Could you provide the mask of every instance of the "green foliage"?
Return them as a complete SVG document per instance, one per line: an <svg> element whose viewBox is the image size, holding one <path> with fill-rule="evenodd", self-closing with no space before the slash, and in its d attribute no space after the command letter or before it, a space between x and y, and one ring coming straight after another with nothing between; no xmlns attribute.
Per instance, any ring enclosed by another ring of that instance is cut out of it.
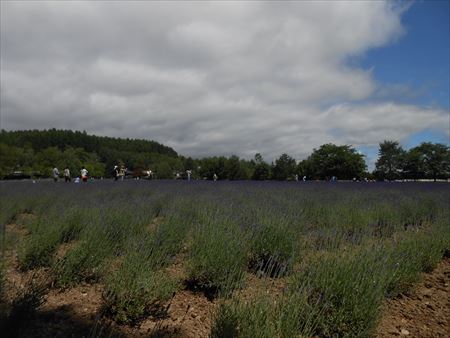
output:
<svg viewBox="0 0 450 338"><path fill-rule="evenodd" d="M0 260L0 304L2 304L4 301L5 279L6 277L5 274L5 263L3 257ZM0 313L0 319L2 317L2 313ZM0 306L0 312L2 311L1 305Z"/></svg>
<svg viewBox="0 0 450 338"><path fill-rule="evenodd" d="M237 180L248 179L247 174L241 162L238 157L233 155L225 162L225 166L224 169L226 178L230 180Z"/></svg>
<svg viewBox="0 0 450 338"><path fill-rule="evenodd" d="M448 146L436 143L424 142L408 151L404 151L397 141L385 141L380 144L379 157L376 163L376 168L375 173L378 178L391 180L403 178L410 179L429 178L435 180L439 178L444 179L448 177L450 173L450 151Z"/></svg>
<svg viewBox="0 0 450 338"><path fill-rule="evenodd" d="M398 242L378 242L345 250L318 252L297 272L290 278L287 290L280 296L270 296L266 293L257 295L249 301L234 296L231 301L224 300L220 303L213 320L212 337L309 337L313 336L328 337L363 337L371 335L379 317L381 304L385 295L394 296L407 290L423 271L430 271L442 257L444 250L450 246L449 229L439 226L431 232L424 232L420 234L408 233Z"/></svg>
<svg viewBox="0 0 450 338"><path fill-rule="evenodd" d="M313 319L318 317L320 313L317 306L308 304L306 292L297 292L274 299L266 294L258 294L248 302L234 297L231 301L222 301L219 305L213 317L213 324L211 332L211 337L279 337L309 337L313 336L314 330L314 323Z"/></svg>
<svg viewBox="0 0 450 338"><path fill-rule="evenodd" d="M17 171L36 177L51 177L51 169L55 166L61 170L68 167L73 177L78 176L82 167L86 167L91 177L111 177L113 165L122 164L139 176L143 169L153 171L157 178L167 179L174 178L175 173L185 174L186 170L192 170L192 179L212 179L215 173L220 180L243 180L247 179L262 180L272 179L281 180L292 179L295 174L315 179L325 179L333 176L347 180L368 176L364 157L350 145L339 146L332 144L324 144L319 149L315 149L311 155L297 165L295 159L286 154L282 154L271 167L263 160L260 154L250 161L244 160L234 155L229 157L217 156L200 159L185 158L179 155L171 148L152 141L103 137L89 135L85 132L52 129L48 130L10 131L1 130L0 138L0 179ZM374 174L379 179L417 179L421 178L446 179L450 173L450 152L448 147L442 144L423 143L407 152L395 141L385 141L380 143L379 156Z"/></svg>
<svg viewBox="0 0 450 338"><path fill-rule="evenodd" d="M420 145L411 151L418 151L421 155L421 166L425 172L426 176L435 180L438 178L447 178L450 174L450 149L448 146L441 144L433 144L429 142L425 142Z"/></svg>
<svg viewBox="0 0 450 338"><path fill-rule="evenodd" d="M20 147L14 144L11 145L0 142L0 178L10 173L15 170L21 170L30 171L32 167L33 163L34 153L33 149L28 146Z"/></svg>
<svg viewBox="0 0 450 338"><path fill-rule="evenodd" d="M85 227L89 220L90 212L86 209L72 208L65 211L61 218L59 225L60 232L59 241L60 243L64 243L69 242L73 240L78 239L82 231Z"/></svg>
<svg viewBox="0 0 450 338"><path fill-rule="evenodd" d="M259 274L267 274L271 276L283 276L290 270L294 254L294 249L295 233L287 227L275 222L257 227L251 239L250 258L250 267Z"/></svg>
<svg viewBox="0 0 450 338"><path fill-rule="evenodd" d="M382 268L382 261L370 251L345 255L337 254L321 257L311 263L302 271L295 276L291 292L308 290L307 304L311 307L317 307L316 313L322 314L314 318L307 318L315 322L315 335L330 337L334 336L341 337L350 337L367 336L375 324L378 317L378 310L383 299L384 291L383 274L379 274Z"/></svg>
<svg viewBox="0 0 450 338"><path fill-rule="evenodd" d="M27 282L25 286L21 289L16 297L12 302L8 320L12 325L18 325L24 320L32 318L35 314L36 310L44 303L45 299L44 298L48 288L44 283L38 281L32 276ZM14 328L7 328L13 330L18 328L16 327Z"/></svg>
<svg viewBox="0 0 450 338"><path fill-rule="evenodd" d="M158 263L162 266L164 266L172 262L172 259L180 252L188 230L190 225L188 219L183 220L176 217L169 217L156 229L152 242L155 252L159 253Z"/></svg>
<svg viewBox="0 0 450 338"><path fill-rule="evenodd" d="M215 184L208 182L185 183L173 181L130 181L119 184L103 181L81 186L70 186L48 182L1 182L4 188L0 205L1 222L18 222L28 230L18 257L23 270L48 265L56 287L69 287L81 282L105 284L104 311L117 322L133 324L146 316L165 317L170 298L181 283L219 298L219 306L214 318L212 337L298 337L331 336L353 337L370 336L379 314L380 304L384 297L393 297L408 290L424 271L430 271L450 247L449 213L446 184L355 184L351 183L333 184L314 183L296 184L269 182L234 182ZM245 278L255 280L247 271L250 263L261 278L248 289L242 288ZM39 292L34 292L35 296L21 297L26 309L39 306ZM186 269L183 281L175 280L170 276L181 267ZM31 221L22 222L30 217L17 215L25 211L35 214ZM273 280L282 274L284 279ZM278 271L290 271L287 275Z"/></svg>
<svg viewBox="0 0 450 338"><path fill-rule="evenodd" d="M300 174L313 178L325 179L334 176L340 179L348 180L362 177L366 169L366 165L364 160L364 156L358 152L352 147L347 145L339 146L332 144L325 144L318 149L314 149L313 153L305 160L299 163L298 169Z"/></svg>
<svg viewBox="0 0 450 338"><path fill-rule="evenodd" d="M403 159L402 170L403 178L417 180L417 179L425 177L425 171L424 164L422 160L422 155L420 150L416 148L411 149L404 154Z"/></svg>
<svg viewBox="0 0 450 338"><path fill-rule="evenodd" d="M440 227L430 232L423 232L413 235L409 234L406 238L397 243L393 243L384 249L385 254L388 258L386 265L387 280L386 293L389 297L394 297L401 293L409 290L414 283L418 281L422 272L431 272L432 270L442 258L445 250L450 247L450 231L444 227Z"/></svg>
<svg viewBox="0 0 450 338"><path fill-rule="evenodd" d="M107 257L111 256L113 251L111 247L106 241L93 240L89 241L83 240L69 250L65 256L55 262L53 266L53 269L55 276L56 285L63 288L72 286L83 281L95 281L99 279L105 266L101 264L104 263Z"/></svg>
<svg viewBox="0 0 450 338"><path fill-rule="evenodd" d="M168 163L163 162L155 165L154 168L157 178L162 179L168 179L173 178L173 174L171 169Z"/></svg>
<svg viewBox="0 0 450 338"><path fill-rule="evenodd" d="M211 337L215 338L226 337L234 338L235 337L258 337L265 338L276 337L276 330L271 321L273 314L270 300L262 297L248 305L242 303L235 299L230 303L224 302L220 303L215 315L213 325L211 332Z"/></svg>
<svg viewBox="0 0 450 338"><path fill-rule="evenodd" d="M60 241L61 235L59 230L52 220L48 219L44 220L39 220L33 225L36 229L32 236L28 237L19 251L19 265L22 270L27 270L44 266L50 266L53 258L52 256Z"/></svg>
<svg viewBox="0 0 450 338"><path fill-rule="evenodd" d="M114 149L118 151L155 153L166 154L170 156L177 156L176 152L170 148L153 141L130 139L124 139L89 135L85 132L66 130L49 129L49 130L8 131L2 130L0 134L0 143L13 144L22 147L26 145L32 145L35 150L40 151L47 148L56 146L63 151L66 147L83 148L88 152L95 152L99 153L103 148Z"/></svg>
<svg viewBox="0 0 450 338"><path fill-rule="evenodd" d="M134 252L125 256L120 267L107 278L105 291L103 296L104 302L103 307L103 311L112 317L116 322L121 323L134 324L144 316L149 315L160 316L165 314L165 302L168 301L177 289L177 282L169 277L167 274L160 270L154 270L155 262L151 262L152 257L146 257L138 252Z"/></svg>
<svg viewBox="0 0 450 338"><path fill-rule="evenodd" d="M271 169L269 165L264 161L262 155L258 153L256 153L254 159L254 164L255 162L253 173L251 179L254 180L267 180L271 178Z"/></svg>
<svg viewBox="0 0 450 338"><path fill-rule="evenodd" d="M398 142L394 141L384 141L379 144L379 157L376 163L376 177L391 180L397 179L401 177L402 164L405 156L405 152Z"/></svg>
<svg viewBox="0 0 450 338"><path fill-rule="evenodd" d="M86 167L91 177L102 177L111 175L109 168L113 168L119 159L125 160L130 170L139 165L149 166L153 163L168 166L170 171L177 166L181 165L174 150L153 141L124 139L88 135L84 132L51 129L40 131L36 130L24 131L0 131L0 156L2 160L0 164L0 178L12 173L17 170L34 175L47 177L51 176L51 169L56 166L61 170L68 167L73 177L78 176L82 167Z"/></svg>
<svg viewBox="0 0 450 338"><path fill-rule="evenodd" d="M158 226L154 233L142 232L131 237L124 247L126 251L123 257L116 259L121 262L119 268L113 271L111 275L106 278L106 289L104 293L104 299L103 310L117 322L133 324L140 320L144 315L165 316L165 303L173 294L178 287L178 282L167 275L161 268L170 263L175 255L179 252L185 232L181 227L182 223L172 219Z"/></svg>
<svg viewBox="0 0 450 338"><path fill-rule="evenodd" d="M272 169L273 177L274 179L279 180L285 180L292 177L295 173L296 165L295 159L284 153L276 160L274 165Z"/></svg>
<svg viewBox="0 0 450 338"><path fill-rule="evenodd" d="M246 263L246 247L239 229L233 224L213 222L197 227L194 233L193 242L190 249L190 255L188 263L188 277L190 281L201 289L208 290L213 293L217 291L225 295L241 284Z"/></svg>

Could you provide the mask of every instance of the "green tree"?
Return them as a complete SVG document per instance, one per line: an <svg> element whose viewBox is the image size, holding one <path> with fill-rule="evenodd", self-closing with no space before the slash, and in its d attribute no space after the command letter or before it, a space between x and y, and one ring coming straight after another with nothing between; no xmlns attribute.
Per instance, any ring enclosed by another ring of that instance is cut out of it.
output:
<svg viewBox="0 0 450 338"><path fill-rule="evenodd" d="M386 140L379 144L379 157L376 163L376 176L381 179L395 180L401 177L403 161L405 152L402 148L397 141L392 141Z"/></svg>
<svg viewBox="0 0 450 338"><path fill-rule="evenodd" d="M422 160L422 154L420 150L416 146L405 153L403 159L402 170L403 178L416 180L420 178L425 176L424 169L424 164Z"/></svg>
<svg viewBox="0 0 450 338"><path fill-rule="evenodd" d="M169 179L173 178L173 175L172 170L170 166L167 162L159 162L155 165L155 169L156 177L159 179Z"/></svg>
<svg viewBox="0 0 450 338"><path fill-rule="evenodd" d="M340 179L348 180L354 178L359 178L364 175L366 168L364 156L351 146L347 145L339 146L332 144L325 144L318 149L314 149L312 154L305 160L299 163L298 169L301 175L302 174L312 178L323 179L329 178L335 176Z"/></svg>
<svg viewBox="0 0 450 338"><path fill-rule="evenodd" d="M230 180L239 180L244 179L246 178L246 174L241 165L239 157L232 155L225 163L225 167L224 169L226 177Z"/></svg>
<svg viewBox="0 0 450 338"><path fill-rule="evenodd" d="M260 153L256 153L254 159L255 165L253 173L251 177L254 180L268 180L270 177L270 167L263 159L263 158Z"/></svg>
<svg viewBox="0 0 450 338"><path fill-rule="evenodd" d="M89 162L85 163L84 167L88 170L90 178L91 177L99 178L105 176L105 165L99 162L95 161L93 162ZM77 175L79 172L78 170L78 172Z"/></svg>
<svg viewBox="0 0 450 338"><path fill-rule="evenodd" d="M284 153L275 161L275 163L272 169L273 177L274 179L279 180L285 180L293 176L295 172L296 168L296 163L295 159Z"/></svg>
<svg viewBox="0 0 450 338"><path fill-rule="evenodd" d="M425 142L415 148L421 155L421 161L426 176L433 179L435 182L437 178L447 178L450 174L450 148L442 144L434 144L429 142Z"/></svg>

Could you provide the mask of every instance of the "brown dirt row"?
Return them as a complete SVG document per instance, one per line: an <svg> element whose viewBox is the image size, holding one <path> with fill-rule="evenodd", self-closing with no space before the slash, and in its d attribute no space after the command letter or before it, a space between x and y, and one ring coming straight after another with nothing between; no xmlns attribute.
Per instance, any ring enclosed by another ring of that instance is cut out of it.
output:
<svg viewBox="0 0 450 338"><path fill-rule="evenodd" d="M450 337L450 258L445 258L436 268L432 273L423 275L422 281L407 294L403 294L397 298L386 301L383 310L383 315L376 334L377 337L418 337L423 338Z"/></svg>

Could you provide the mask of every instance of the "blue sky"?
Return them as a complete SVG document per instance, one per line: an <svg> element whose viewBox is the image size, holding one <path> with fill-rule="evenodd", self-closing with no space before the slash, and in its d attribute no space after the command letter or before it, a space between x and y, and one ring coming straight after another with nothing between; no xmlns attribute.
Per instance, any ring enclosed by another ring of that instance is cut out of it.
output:
<svg viewBox="0 0 450 338"><path fill-rule="evenodd" d="M367 69L372 69L374 79L388 90L383 95L382 100L386 98L393 101L422 106L443 108L449 111L450 101L450 1L441 0L439 1L417 1L409 3L410 6L401 17L402 24L405 30L399 38L386 46L369 50L360 60L362 66ZM422 142L437 142L449 145L449 134L442 130L424 129L409 136L401 142L404 147L408 149L418 145ZM377 148L363 146L358 148L372 160L368 167L373 168L373 160L377 155Z"/></svg>
<svg viewBox="0 0 450 338"><path fill-rule="evenodd" d="M363 63L365 67L374 66L374 73L376 80L388 84L405 84L420 93L416 102L424 105L438 105L449 108L450 76L450 69L449 62L450 58L449 31L450 1L428 1L414 2L408 10L402 15L402 21L406 30L404 35L397 41L386 47L374 49L369 51Z"/></svg>
<svg viewBox="0 0 450 338"><path fill-rule="evenodd" d="M401 95L395 99L424 106L437 106L449 109L450 103L449 95L450 91L450 1L440 0L438 1L420 1L412 2L410 7L402 16L402 22L405 29L405 34L388 46L370 50L362 61L363 67L368 68L373 67L373 75L377 81L386 85L393 85L400 84L408 86L411 91L411 95ZM421 141L448 142L447 136L443 133L426 130L410 136L405 146L413 146Z"/></svg>

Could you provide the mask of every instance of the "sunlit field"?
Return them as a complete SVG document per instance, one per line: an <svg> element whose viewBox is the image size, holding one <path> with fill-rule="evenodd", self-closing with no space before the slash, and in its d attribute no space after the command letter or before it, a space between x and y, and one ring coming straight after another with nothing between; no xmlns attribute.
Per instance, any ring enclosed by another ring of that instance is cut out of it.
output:
<svg viewBox="0 0 450 338"><path fill-rule="evenodd" d="M17 248L18 268L24 272L45 268L47 278L39 285L32 285L3 308L5 318L18 322L42 303L46 293L53 289L66 290L82 284L102 286L102 305L99 315L121 326L135 325L145 319L159 320L169 308L171 300L181 289L202 295L215 305L209 316L211 337L354 337L369 336L377 325L383 300L407 291L418 280L421 272L429 272L450 251L450 224L449 185L445 183L256 182L166 181L117 181L104 180L78 184L46 181L1 182L1 224L21 224L21 234L3 233L2 252ZM1 278L5 280L6 270L2 264Z"/></svg>

